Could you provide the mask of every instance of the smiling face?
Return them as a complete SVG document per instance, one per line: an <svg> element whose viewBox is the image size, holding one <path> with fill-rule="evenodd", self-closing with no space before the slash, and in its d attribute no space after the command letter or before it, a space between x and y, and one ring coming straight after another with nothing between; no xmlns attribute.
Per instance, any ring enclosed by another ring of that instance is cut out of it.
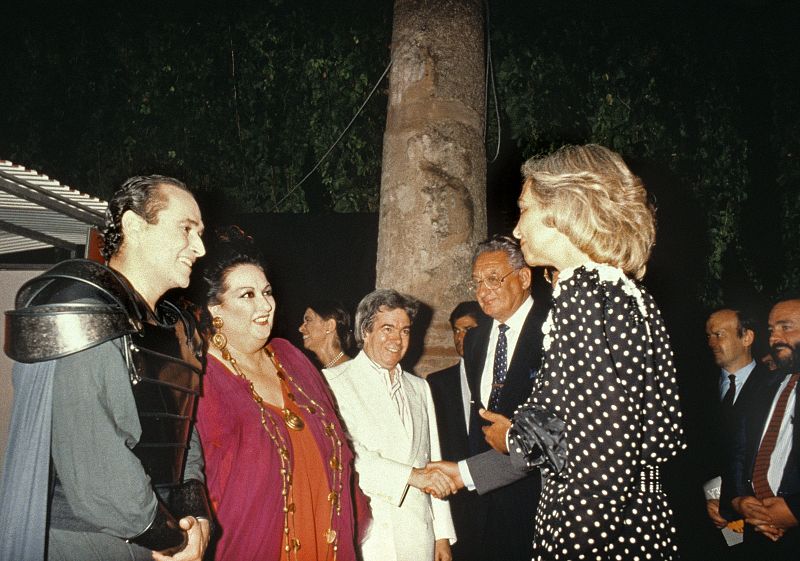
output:
<svg viewBox="0 0 800 561"><path fill-rule="evenodd" d="M410 336L411 323L408 315L404 309L400 308L388 310L383 307L375 315L371 330L365 333L363 337L363 350L370 359L382 367L392 371L404 356L408 348Z"/></svg>
<svg viewBox="0 0 800 561"><path fill-rule="evenodd" d="M199 208L193 196L186 191L171 185L161 184L158 189L166 204L156 215L156 221L150 224L140 217L131 215L132 232L126 232L125 246L131 253L129 258L137 261L142 271L146 273L146 282L162 294L170 289L178 287L184 288L188 286L193 263L205 254L205 248L201 238L203 231L203 225Z"/></svg>
<svg viewBox="0 0 800 561"><path fill-rule="evenodd" d="M209 306L209 311L212 315L221 317L224 323L222 330L231 346L241 351L249 352L264 346L270 334L275 308L275 300L272 294L272 288L261 268L251 264L240 264L227 271L224 278L223 291L219 296L219 304Z"/></svg>
<svg viewBox="0 0 800 561"><path fill-rule="evenodd" d="M472 272L472 279L477 285L475 292L476 298L484 313L501 322L506 321L522 304L528 296L531 278L530 270L525 267L514 272L507 254L501 250L481 253L475 260ZM503 279L498 288L492 289L487 288L483 280L489 278Z"/></svg>
<svg viewBox="0 0 800 561"><path fill-rule="evenodd" d="M795 372L800 370L800 300L788 300L776 304L772 309L769 315L769 342L771 353L780 370Z"/></svg>
<svg viewBox="0 0 800 561"><path fill-rule="evenodd" d="M331 319L325 320L310 308L307 308L303 317L303 322L299 328L299 332L303 335L303 344L304 348L313 351L322 347L327 339L335 329L335 321Z"/></svg>

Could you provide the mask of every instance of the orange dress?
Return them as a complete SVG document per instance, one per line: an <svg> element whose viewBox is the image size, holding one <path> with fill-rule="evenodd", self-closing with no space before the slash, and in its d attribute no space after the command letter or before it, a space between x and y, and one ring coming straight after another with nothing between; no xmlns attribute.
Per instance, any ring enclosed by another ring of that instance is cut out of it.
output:
<svg viewBox="0 0 800 561"><path fill-rule="evenodd" d="M289 535L299 540L300 548L295 552L287 552L283 546L281 552L281 561L321 561L334 558L332 546L327 542L327 534L331 521L331 504L328 500L329 490L326 472L320 452L312 433L307 427L302 430L289 430L292 455L291 473L292 477L289 493L289 509L294 503L294 515L289 514ZM307 413L288 398L286 385L282 383L284 406L304 420ZM279 413L281 408L267 405Z"/></svg>

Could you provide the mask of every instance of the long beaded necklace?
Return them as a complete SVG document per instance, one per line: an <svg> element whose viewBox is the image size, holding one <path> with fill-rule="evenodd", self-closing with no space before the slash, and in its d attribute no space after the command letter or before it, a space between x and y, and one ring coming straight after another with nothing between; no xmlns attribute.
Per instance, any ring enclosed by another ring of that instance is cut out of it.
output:
<svg viewBox="0 0 800 561"><path fill-rule="evenodd" d="M331 506L328 527L322 536L329 545L327 559L337 560L339 534L334 528L334 522L341 518L341 496L343 488L341 450L342 443L337 434L335 426L328 418L325 408L309 396L301 386L286 371L269 344L264 350L276 369L278 378L286 389L286 397L312 415L320 415L324 433L330 441L333 453L328 462L331 480L331 490L327 498ZM251 397L259 407L261 423L265 431L277 448L281 464L282 491L284 520L283 536L283 548L289 558L293 553L297 560L297 552L301 546L300 540L290 534L294 526L295 506L292 495L292 477L289 459L289 447L273 416L269 414L263 399L255 389L253 382L242 371L236 360L225 347L218 347L222 356L231 366L236 376L247 382ZM299 431L306 427L301 417L284 407L281 412L284 422L289 429ZM307 400L308 404L299 403L291 390L290 383Z"/></svg>

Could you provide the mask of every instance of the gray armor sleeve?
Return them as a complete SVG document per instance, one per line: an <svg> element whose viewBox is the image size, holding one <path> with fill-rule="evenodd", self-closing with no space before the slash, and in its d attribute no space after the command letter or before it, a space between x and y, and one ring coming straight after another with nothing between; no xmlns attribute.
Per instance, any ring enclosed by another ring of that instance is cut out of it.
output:
<svg viewBox="0 0 800 561"><path fill-rule="evenodd" d="M142 433L126 367L118 339L57 360L53 392L53 413L52 460L73 516L105 533L128 539L143 532L153 521L157 507L157 498L141 463L131 450Z"/></svg>

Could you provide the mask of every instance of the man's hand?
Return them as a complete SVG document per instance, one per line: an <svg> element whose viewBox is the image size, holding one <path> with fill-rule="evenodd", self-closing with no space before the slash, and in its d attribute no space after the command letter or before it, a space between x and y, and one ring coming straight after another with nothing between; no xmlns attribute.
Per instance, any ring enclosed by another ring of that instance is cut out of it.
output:
<svg viewBox="0 0 800 561"><path fill-rule="evenodd" d="M782 537L787 529L791 528L798 525L798 521L789 509L785 501L782 497L772 497L763 499L762 504L767 514L764 518L750 518L745 520L754 526L756 531L761 533L775 542Z"/></svg>
<svg viewBox="0 0 800 561"><path fill-rule="evenodd" d="M798 521L788 508L783 498L779 497L766 498L762 502L754 497L736 497L732 502L733 507L744 516L746 523L752 525L756 531L775 541L781 538L787 529L798 525Z"/></svg>
<svg viewBox="0 0 800 561"><path fill-rule="evenodd" d="M785 530L794 527L798 525L798 521L787 506L784 498L780 497L771 497L763 500L762 502L767 511L773 526Z"/></svg>
<svg viewBox="0 0 800 561"><path fill-rule="evenodd" d="M426 469L413 468L408 481L408 484L427 493L432 495L437 498L441 499L457 491L458 487L446 474L437 469Z"/></svg>
<svg viewBox="0 0 800 561"><path fill-rule="evenodd" d="M447 476L455 486L455 492L461 489L465 486L457 463L448 461L440 461L436 462L429 462L424 471L439 471Z"/></svg>
<svg viewBox="0 0 800 561"><path fill-rule="evenodd" d="M203 556L208 544L210 536L210 525L208 520L204 519L197 519L192 516L188 516L179 521L180 527L187 531L188 539L186 547L182 550L172 556L166 556L154 551L152 555L154 561L202 561Z"/></svg>
<svg viewBox="0 0 800 561"><path fill-rule="evenodd" d="M752 496L743 496L732 499L732 507L747 520L748 519L768 520L769 515L766 509L760 500Z"/></svg>
<svg viewBox="0 0 800 561"><path fill-rule="evenodd" d="M485 409L480 409L479 413L482 418L492 423L491 425L482 427L486 442L493 448L499 452L504 453L508 453L506 438L507 433L511 426L510 420L499 413L495 413Z"/></svg>
<svg viewBox="0 0 800 561"><path fill-rule="evenodd" d="M721 529L727 526L728 522L725 518L721 517L719 513L719 499L707 499L706 504L707 513L712 522L717 528Z"/></svg>
<svg viewBox="0 0 800 561"><path fill-rule="evenodd" d="M452 555L450 545L448 539L439 539L435 541L435 550L434 561L452 561Z"/></svg>

